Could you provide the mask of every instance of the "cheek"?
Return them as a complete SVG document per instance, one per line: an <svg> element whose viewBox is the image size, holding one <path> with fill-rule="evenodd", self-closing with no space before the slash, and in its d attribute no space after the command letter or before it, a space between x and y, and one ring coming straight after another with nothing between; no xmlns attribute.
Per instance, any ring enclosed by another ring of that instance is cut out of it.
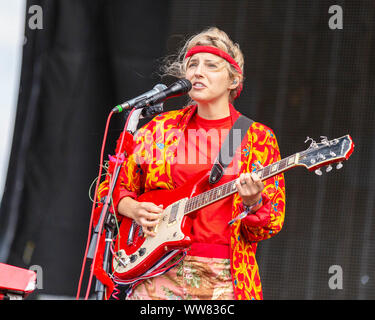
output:
<svg viewBox="0 0 375 320"><path fill-rule="evenodd" d="M192 79L194 75L194 71L193 73L192 69L189 69L185 71L184 77L187 79Z"/></svg>
<svg viewBox="0 0 375 320"><path fill-rule="evenodd" d="M212 80L215 84L215 86L217 89L217 90L221 91L225 90L229 88L231 82L228 79L228 77L222 75L218 75L214 77L213 76Z"/></svg>

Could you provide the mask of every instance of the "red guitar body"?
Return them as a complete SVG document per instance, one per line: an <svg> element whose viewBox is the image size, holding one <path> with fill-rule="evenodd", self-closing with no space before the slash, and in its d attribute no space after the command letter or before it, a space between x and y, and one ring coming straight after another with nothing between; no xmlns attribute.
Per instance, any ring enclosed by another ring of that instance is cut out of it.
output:
<svg viewBox="0 0 375 320"><path fill-rule="evenodd" d="M160 225L156 228L157 237L143 237L140 231L140 227L135 224L132 219L124 218L121 223L118 236L114 246L115 250L119 250L113 259L112 267L115 276L122 280L127 280L135 278L143 274L169 252L178 249L186 249L190 247L191 243L190 233L192 222L191 217L184 214L184 203L179 200L184 199L188 199L209 189L208 174L203 176L199 175L194 178L187 184L172 190L156 190L145 193L138 197L137 201L144 202L151 202L157 205L163 205L165 218L160 222L168 229L162 230ZM173 204L179 205L178 213L173 212ZM170 222L171 216L176 216L175 220ZM159 241L159 230L161 236L166 236ZM173 237L174 233L179 233L179 237ZM129 241L129 235L133 235L131 241ZM124 268L124 262L128 267ZM171 239L166 235L169 234Z"/></svg>

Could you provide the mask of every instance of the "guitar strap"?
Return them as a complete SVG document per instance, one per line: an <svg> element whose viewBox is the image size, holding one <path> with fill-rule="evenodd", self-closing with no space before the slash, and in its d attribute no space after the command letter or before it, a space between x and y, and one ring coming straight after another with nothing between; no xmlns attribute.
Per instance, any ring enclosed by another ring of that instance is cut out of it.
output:
<svg viewBox="0 0 375 320"><path fill-rule="evenodd" d="M241 144L249 128L254 121L250 119L243 115L241 115L236 121L229 132L225 140L222 145L218 155L216 158L213 166L210 173L209 180L210 184L217 183L222 177L226 168L231 162L234 155L236 151Z"/></svg>

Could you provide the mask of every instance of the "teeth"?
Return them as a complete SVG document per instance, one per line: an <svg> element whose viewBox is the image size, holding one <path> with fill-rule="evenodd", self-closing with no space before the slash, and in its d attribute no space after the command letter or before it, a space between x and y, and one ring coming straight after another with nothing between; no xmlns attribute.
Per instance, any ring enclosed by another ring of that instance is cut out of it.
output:
<svg viewBox="0 0 375 320"><path fill-rule="evenodd" d="M195 83L194 86L199 87L203 87L203 84L199 83Z"/></svg>

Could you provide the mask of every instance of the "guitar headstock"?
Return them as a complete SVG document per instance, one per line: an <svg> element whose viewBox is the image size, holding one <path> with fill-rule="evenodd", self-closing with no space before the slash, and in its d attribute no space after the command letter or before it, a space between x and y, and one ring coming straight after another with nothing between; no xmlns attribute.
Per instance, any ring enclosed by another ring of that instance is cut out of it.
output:
<svg viewBox="0 0 375 320"><path fill-rule="evenodd" d="M342 166L342 161L347 160L353 152L354 148L354 144L352 138L348 135L344 136L333 140L328 140L327 137L322 137L321 142L318 143L308 137L305 143L310 140L312 141L310 147L306 150L300 153L299 152L299 156L297 165L299 165L307 167L309 171L315 171L316 174L320 175L322 174L321 167L327 166L326 172L332 171L333 166L330 164L337 163L336 169L341 169L343 165Z"/></svg>

